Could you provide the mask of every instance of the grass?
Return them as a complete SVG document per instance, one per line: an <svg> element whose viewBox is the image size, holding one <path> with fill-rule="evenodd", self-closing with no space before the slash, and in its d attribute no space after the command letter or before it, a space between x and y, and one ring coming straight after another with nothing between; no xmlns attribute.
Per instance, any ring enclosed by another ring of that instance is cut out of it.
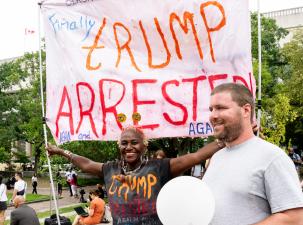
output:
<svg viewBox="0 0 303 225"><path fill-rule="evenodd" d="M26 203L30 203L36 201L45 201L50 200L50 196L48 195L32 194L26 194ZM12 193L7 193L8 200L9 199L13 198L12 197Z"/></svg>

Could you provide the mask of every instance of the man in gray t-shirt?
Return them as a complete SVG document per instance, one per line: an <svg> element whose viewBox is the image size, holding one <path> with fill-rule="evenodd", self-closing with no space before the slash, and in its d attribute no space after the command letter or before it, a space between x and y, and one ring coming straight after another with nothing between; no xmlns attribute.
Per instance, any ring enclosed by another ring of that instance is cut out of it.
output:
<svg viewBox="0 0 303 225"><path fill-rule="evenodd" d="M216 204L214 217L211 222L211 225L274 225L285 224L296 225L303 224L303 195L300 189L300 183L294 165L288 156L278 147L254 136L252 129L252 123L254 112L254 103L253 98L250 92L245 86L237 84L224 84L218 86L212 91L210 105L210 120L213 126L215 137L220 141L225 143L226 148L216 153L212 158L203 179L213 192L215 198Z"/></svg>

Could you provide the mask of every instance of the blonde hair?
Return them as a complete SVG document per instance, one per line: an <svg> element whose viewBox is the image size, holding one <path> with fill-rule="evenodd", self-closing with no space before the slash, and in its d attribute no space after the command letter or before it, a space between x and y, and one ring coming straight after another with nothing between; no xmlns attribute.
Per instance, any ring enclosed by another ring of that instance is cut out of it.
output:
<svg viewBox="0 0 303 225"><path fill-rule="evenodd" d="M148 140L143 131L141 131L143 130L135 126L126 126L128 127L124 127L122 130L121 134L122 136L122 133L128 131L132 131L138 134L139 134L143 141L144 146L147 147L148 145ZM120 140L118 140L118 146L120 146Z"/></svg>

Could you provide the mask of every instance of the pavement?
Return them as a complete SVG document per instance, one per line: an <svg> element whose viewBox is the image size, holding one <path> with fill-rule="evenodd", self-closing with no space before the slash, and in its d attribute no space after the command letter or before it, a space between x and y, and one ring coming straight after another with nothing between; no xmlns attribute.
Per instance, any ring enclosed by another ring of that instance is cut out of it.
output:
<svg viewBox="0 0 303 225"><path fill-rule="evenodd" d="M69 190L65 189L63 189L62 196L62 198L58 199L57 202L58 208L63 208L68 207L79 204L79 199L70 196ZM52 210L52 214L56 213L55 212L55 206L54 201L41 201L43 202L39 202L27 204L31 207L37 212L42 212ZM47 188L44 184L40 188L38 183L37 193L40 194L50 195L51 193L50 187L49 183ZM86 186L88 187L83 187L86 193L84 197L85 200L86 198L87 200L89 191L94 189L96 187L94 186ZM6 220L10 219L10 214L13 209L14 211L14 206L9 206L5 213L6 217ZM72 216L77 214L74 212L68 212L70 213L59 214L62 216ZM29 182L28 183L27 181L28 185L27 193L31 193L32 189ZM43 223L45 218L40 219L40 223L41 221ZM112 225L112 223L103 223L108 225ZM10 191L7 192L11 192L11 189Z"/></svg>

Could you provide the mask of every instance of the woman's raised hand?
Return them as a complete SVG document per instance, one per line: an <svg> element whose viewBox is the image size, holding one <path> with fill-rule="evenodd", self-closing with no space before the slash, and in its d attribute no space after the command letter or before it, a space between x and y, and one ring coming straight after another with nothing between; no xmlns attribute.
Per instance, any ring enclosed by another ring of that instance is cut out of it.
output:
<svg viewBox="0 0 303 225"><path fill-rule="evenodd" d="M48 144L47 148L46 146L47 153L48 151L49 156L54 155L61 155L60 153L64 151L60 148L54 145Z"/></svg>

